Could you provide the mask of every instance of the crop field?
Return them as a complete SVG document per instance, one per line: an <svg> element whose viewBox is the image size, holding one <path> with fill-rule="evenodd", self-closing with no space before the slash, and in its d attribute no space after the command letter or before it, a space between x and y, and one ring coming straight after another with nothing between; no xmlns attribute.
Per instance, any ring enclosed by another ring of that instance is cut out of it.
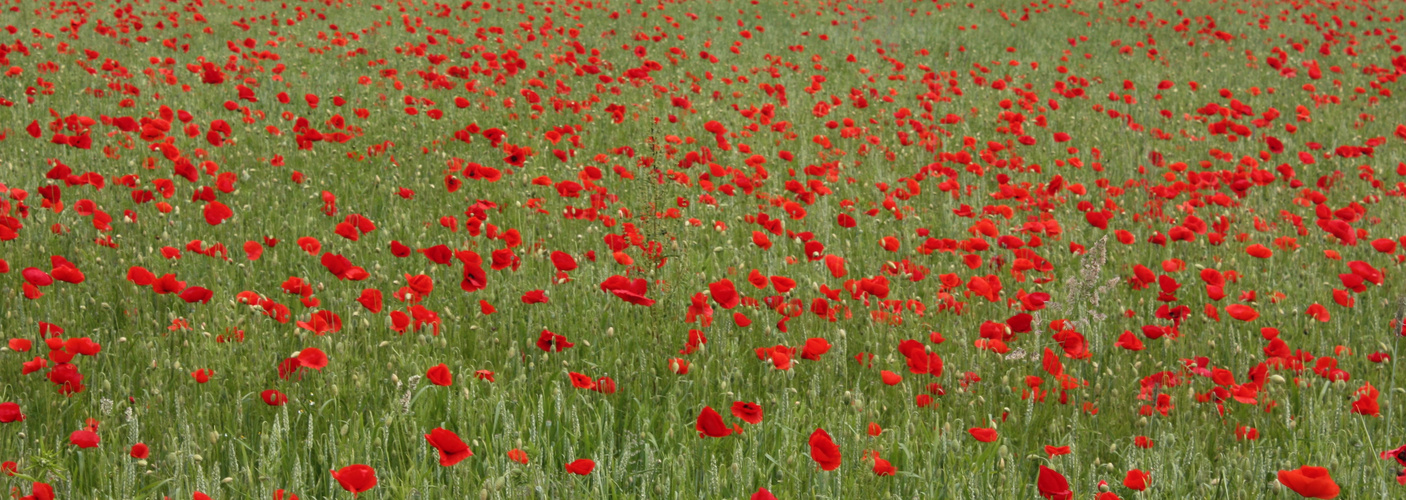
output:
<svg viewBox="0 0 1406 500"><path fill-rule="evenodd" d="M1406 382L1397 361L1406 324L1406 290L1396 276L1406 259L1406 140L1404 3L1381 1L608 1L0 0L0 493L16 499L804 499L1402 498L1406 490Z"/></svg>

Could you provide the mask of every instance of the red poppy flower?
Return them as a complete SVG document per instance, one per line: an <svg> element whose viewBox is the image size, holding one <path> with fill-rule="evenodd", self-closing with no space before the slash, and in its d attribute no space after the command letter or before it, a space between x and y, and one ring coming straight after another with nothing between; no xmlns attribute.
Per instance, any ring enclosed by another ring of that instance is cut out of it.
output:
<svg viewBox="0 0 1406 500"><path fill-rule="evenodd" d="M319 370L328 365L328 356L321 350L314 347L309 347L298 352L297 358L301 366Z"/></svg>
<svg viewBox="0 0 1406 500"><path fill-rule="evenodd" d="M569 372L569 377L573 386L579 389L583 389L592 390L596 388L595 380L589 376L575 372Z"/></svg>
<svg viewBox="0 0 1406 500"><path fill-rule="evenodd" d="M100 442L100 437L96 432L88 430L78 430L70 434L70 443L80 448L93 448L98 446Z"/></svg>
<svg viewBox="0 0 1406 500"><path fill-rule="evenodd" d="M203 209L203 214L207 223L212 226L218 225L233 216L233 212L229 207L222 203L217 201L210 201Z"/></svg>
<svg viewBox="0 0 1406 500"><path fill-rule="evenodd" d="M544 290L534 290L526 293L521 297L521 301L525 304L547 303L549 300L546 296Z"/></svg>
<svg viewBox="0 0 1406 500"><path fill-rule="evenodd" d="M565 465L565 469L570 473L584 476L588 475L592 472L596 465L594 461L589 459L579 459Z"/></svg>
<svg viewBox="0 0 1406 500"><path fill-rule="evenodd" d="M372 489L377 483L377 479L375 475L375 470L369 466L362 464L353 464L338 470L334 470L330 471L335 480L337 480L341 487L345 490L353 493L354 497L360 493Z"/></svg>
<svg viewBox="0 0 1406 500"><path fill-rule="evenodd" d="M507 452L508 459L512 461L517 462L523 465L527 465L529 460L528 455L523 450L519 449L514 449Z"/></svg>
<svg viewBox="0 0 1406 500"><path fill-rule="evenodd" d="M174 274L167 273L152 283L153 289L157 294L170 294L179 293L186 288L186 282L176 280Z"/></svg>
<svg viewBox="0 0 1406 500"><path fill-rule="evenodd" d="M751 402L739 402L733 402L731 409L732 415L745 422L755 425L760 423L763 419L763 408L758 404Z"/></svg>
<svg viewBox="0 0 1406 500"><path fill-rule="evenodd" d="M25 421L26 416L22 413L18 404L13 402L6 402L4 403L0 403L0 423L8 423Z"/></svg>
<svg viewBox="0 0 1406 500"><path fill-rule="evenodd" d="M1251 256L1262 259L1266 259L1273 256L1273 251L1263 245L1255 244L1246 248L1246 253Z"/></svg>
<svg viewBox="0 0 1406 500"><path fill-rule="evenodd" d="M696 420L695 428L699 433L699 438L708 437L724 437L732 434L733 430L727 427L723 421L721 415L710 407L705 406L701 411Z"/></svg>
<svg viewBox="0 0 1406 500"><path fill-rule="evenodd" d="M296 240L296 244L303 250L310 255L318 255L321 251L322 247L320 242L315 238L308 236L304 236Z"/></svg>
<svg viewBox="0 0 1406 500"><path fill-rule="evenodd" d="M1391 450L1384 451L1380 453L1380 458L1386 460L1395 460L1399 465L1406 466L1406 444Z"/></svg>
<svg viewBox="0 0 1406 500"><path fill-rule="evenodd" d="M207 288L197 286L184 289L179 295L184 302L191 303L199 302L203 304L209 303L213 296L213 292Z"/></svg>
<svg viewBox="0 0 1406 500"><path fill-rule="evenodd" d="M1259 317L1259 313L1252 307L1241 304L1231 304L1226 307L1226 311L1231 317L1241 321L1249 322Z"/></svg>
<svg viewBox="0 0 1406 500"><path fill-rule="evenodd" d="M263 246L257 242L253 241L247 241L243 246L244 251L245 250L247 259L251 261L257 261L261 256L264 250Z"/></svg>
<svg viewBox="0 0 1406 500"><path fill-rule="evenodd" d="M411 320L408 315L401 311L392 311L390 315L392 323L391 328L398 333L403 334L410 324Z"/></svg>
<svg viewBox="0 0 1406 500"><path fill-rule="evenodd" d="M1339 486L1334 482L1326 468L1311 466L1303 466L1295 470L1279 470L1277 476L1280 483L1302 496L1306 498L1331 499L1339 496Z"/></svg>
<svg viewBox="0 0 1406 500"><path fill-rule="evenodd" d="M383 307L383 297L380 290L372 288L368 288L363 290L359 297L355 300L372 313L378 313L382 311Z"/></svg>
<svg viewBox="0 0 1406 500"><path fill-rule="evenodd" d="M812 459L819 465L822 470L829 471L833 470L839 467L842 459L840 451L829 434L821 428L817 428L810 436L808 442L810 446L811 454Z"/></svg>
<svg viewBox="0 0 1406 500"><path fill-rule="evenodd" d="M1128 471L1123 481L1123 485L1128 488L1135 491L1143 491L1150 485L1150 472L1136 469L1133 469Z"/></svg>
<svg viewBox="0 0 1406 500"><path fill-rule="evenodd" d="M149 454L149 449L147 445L143 443L137 443L131 447L129 454L131 457L139 460L148 458Z"/></svg>
<svg viewBox="0 0 1406 500"><path fill-rule="evenodd" d="M1327 309L1322 304L1314 303L1309 306L1305 311L1306 314L1320 322L1326 322L1330 320L1331 316Z"/></svg>
<svg viewBox="0 0 1406 500"><path fill-rule="evenodd" d="M672 358L668 360L667 365L670 371L679 375L686 375L689 371L690 365L688 361L680 358Z"/></svg>
<svg viewBox="0 0 1406 500"><path fill-rule="evenodd" d="M1042 357L1042 368L1049 374L1057 377L1063 373L1063 367L1062 363L1052 349L1045 348Z"/></svg>
<svg viewBox="0 0 1406 500"><path fill-rule="evenodd" d="M540 349L547 352L560 352L568 348L574 347L574 344L568 341L566 337L562 335L555 334L547 330L543 330L535 345Z"/></svg>
<svg viewBox="0 0 1406 500"><path fill-rule="evenodd" d="M784 370L790 370L792 365L792 358L795 350L781 345L778 345L770 348L759 348L757 352L759 359L767 360L771 361L775 369Z"/></svg>
<svg viewBox="0 0 1406 500"><path fill-rule="evenodd" d="M47 367L48 361L41 357L35 357L33 360L22 363L22 374L25 375L35 372Z"/></svg>
<svg viewBox="0 0 1406 500"><path fill-rule="evenodd" d="M822 338L809 338L805 343L801 354L803 359L814 361L819 361L820 356L828 352L831 348L831 344L826 340Z"/></svg>
<svg viewBox="0 0 1406 500"><path fill-rule="evenodd" d="M1378 285L1383 285L1384 276L1382 272L1364 261L1350 261L1348 265L1353 274L1360 277L1365 281Z"/></svg>
<svg viewBox="0 0 1406 500"><path fill-rule="evenodd" d="M1124 331L1114 345L1131 351L1140 351L1145 349L1145 347L1141 340L1139 339L1129 331Z"/></svg>
<svg viewBox="0 0 1406 500"><path fill-rule="evenodd" d="M299 380L301 380L301 372L303 368L300 360L294 356L283 360L278 364L277 368L279 377L283 379L287 379L294 374L299 374Z"/></svg>
<svg viewBox="0 0 1406 500"><path fill-rule="evenodd" d="M745 328L751 325L752 323L751 319L747 317L747 316L740 312L735 312L733 316L734 322L737 326L741 328Z"/></svg>
<svg viewBox="0 0 1406 500"><path fill-rule="evenodd" d="M1049 500L1071 500L1073 497L1073 493L1069 488L1069 484L1066 478L1058 472L1040 464L1037 482L1037 488L1040 494L1045 498Z"/></svg>
<svg viewBox="0 0 1406 500"><path fill-rule="evenodd" d="M973 427L968 430L969 434L978 441L988 443L993 442L998 439L999 436L997 430L992 428L981 428Z"/></svg>
<svg viewBox="0 0 1406 500"><path fill-rule="evenodd" d="M748 276L748 282L758 289L765 289L769 283L766 277L760 273L760 271L753 268Z"/></svg>
<svg viewBox="0 0 1406 500"><path fill-rule="evenodd" d="M1359 398L1351 403L1351 413L1376 417L1380 417L1379 394L1379 390L1374 387L1369 383L1363 383L1365 384L1354 393Z"/></svg>
<svg viewBox="0 0 1406 500"><path fill-rule="evenodd" d="M679 354L691 354L695 352L700 348L707 343L707 339L701 330L694 329L690 329L688 335L685 347L679 351Z"/></svg>
<svg viewBox="0 0 1406 500"><path fill-rule="evenodd" d="M191 376L195 379L197 383L203 384L208 382L211 376L214 372L208 369L201 368L191 373Z"/></svg>
<svg viewBox="0 0 1406 500"><path fill-rule="evenodd" d="M430 434L424 436L429 444L438 450L440 457L440 465L448 467L454 465L474 454L456 433L442 428L437 428L432 430Z"/></svg>
<svg viewBox="0 0 1406 500"><path fill-rule="evenodd" d="M80 270L70 265L55 267L51 272L53 279L59 281L72 284L81 284L86 280L85 275ZM61 258L56 256L54 258Z"/></svg>
<svg viewBox="0 0 1406 500"><path fill-rule="evenodd" d="M288 399L287 396L279 391L272 389L261 391L261 398L268 406L281 406L286 403Z"/></svg>
<svg viewBox="0 0 1406 500"><path fill-rule="evenodd" d="M600 288L627 302L637 305L646 306L652 306L656 301L644 296L647 292L647 281L642 278L630 279L624 276L616 275L608 278L600 284Z"/></svg>
<svg viewBox="0 0 1406 500"><path fill-rule="evenodd" d="M766 233L759 231L753 231L752 238L754 245L764 250L769 250L773 245Z"/></svg>
<svg viewBox="0 0 1406 500"><path fill-rule="evenodd" d="M134 266L129 269L126 279L139 286L148 286L153 284L157 281L157 277L152 273L146 269L139 266Z"/></svg>
<svg viewBox="0 0 1406 500"><path fill-rule="evenodd" d="M371 276L364 269L358 266L354 266L350 261L341 255L329 253L323 253L320 262L325 268L340 280L361 281Z"/></svg>
<svg viewBox="0 0 1406 500"><path fill-rule="evenodd" d="M54 500L56 495L51 485L41 482L33 482L31 486L31 495L23 497L19 500Z"/></svg>
<svg viewBox="0 0 1406 500"><path fill-rule="evenodd" d="M896 468L887 460L880 457L878 451L871 451L873 452L868 452L870 457L874 462L873 471L877 476L893 476L896 472Z"/></svg>
<svg viewBox="0 0 1406 500"><path fill-rule="evenodd" d="M709 284L709 291L712 298L724 309L731 309L740 303L740 299L732 282L728 278Z"/></svg>
<svg viewBox="0 0 1406 500"><path fill-rule="evenodd" d="M578 266L576 261L567 253L559 251L555 251L550 255L550 259L555 267L558 271L567 272L577 269Z"/></svg>
<svg viewBox="0 0 1406 500"><path fill-rule="evenodd" d="M427 372L426 378L435 385L442 386L451 386L453 379L452 374L448 367L442 363L429 369Z"/></svg>
<svg viewBox="0 0 1406 500"><path fill-rule="evenodd" d="M322 310L316 312L311 315L308 321L300 321L296 322L297 326L312 332L318 336L342 331L342 321L340 316L330 311Z"/></svg>
<svg viewBox="0 0 1406 500"><path fill-rule="evenodd" d="M22 269L21 274L25 281L30 284L37 287L46 287L52 285L54 279L46 272L34 267Z"/></svg>

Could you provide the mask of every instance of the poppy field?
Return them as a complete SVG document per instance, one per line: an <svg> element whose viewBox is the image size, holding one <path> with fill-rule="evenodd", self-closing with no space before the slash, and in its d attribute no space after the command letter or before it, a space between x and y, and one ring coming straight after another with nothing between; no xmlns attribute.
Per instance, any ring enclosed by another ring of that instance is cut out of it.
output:
<svg viewBox="0 0 1406 500"><path fill-rule="evenodd" d="M0 0L0 488L13 499L864 498L1388 498L1406 494L1406 383L1396 363L1406 324L1406 292L1395 277L1406 257L1406 110L1399 98L1406 4L1370 1L1147 2L735 1L113 0L48 2Z"/></svg>

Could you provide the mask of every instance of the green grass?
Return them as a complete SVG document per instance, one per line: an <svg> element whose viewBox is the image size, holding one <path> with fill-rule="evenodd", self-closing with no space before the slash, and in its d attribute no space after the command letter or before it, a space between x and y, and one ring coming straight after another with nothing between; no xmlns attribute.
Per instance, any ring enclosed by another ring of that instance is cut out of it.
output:
<svg viewBox="0 0 1406 500"><path fill-rule="evenodd" d="M1398 495L1397 465L1377 455L1406 441L1398 408L1399 255L1375 252L1368 242L1404 236L1398 98L1378 95L1368 64L1391 69L1393 23L1365 20L1401 14L1399 6L1076 2L1015 21L1028 4L746 2L560 3L487 11L421 3L161 2L136 4L146 28L108 38L93 31L99 20L116 27L118 4L85 7L91 14L76 40L63 31L73 16L31 1L0 5L31 54L7 56L22 74L0 78L0 184L28 192L19 238L0 243L0 331L34 341L35 352L1 351L0 400L19 403L24 422L0 424L0 459L18 462L19 475L0 480L28 494L31 480L53 484L60 498L190 498L196 490L218 499L269 498L277 488L306 498L347 498L328 471L359 462L376 468L379 483L365 498L746 498L763 486L780 498L1035 498L1039 465L1065 474L1077 498L1091 498L1102 480L1124 499L1294 497L1274 473L1304 465L1326 466L1347 499ZM215 187L215 176L190 183L172 174L172 163L131 133L135 149L121 146L121 131L98 123L87 151L32 138L24 131L35 120L41 127L58 115L155 117L162 106L189 112L201 135L189 139L178 120L169 135L198 167L205 159L238 176L232 193L215 193L236 215L212 227L200 215L204 202L191 201L195 186ZM1266 358L1260 327L1277 327L1290 348L1336 359L1351 381L1331 382L1307 370L1272 370L1255 406L1227 401L1224 414L1194 398L1215 384L1184 370L1183 360L1205 357L1241 382ZM487 270L487 289L459 290L463 269L389 252L393 239L418 250L440 244L484 256L506 243L464 232L466 212L478 199L495 202L486 224L519 230L518 269ZM978 271L962 264L966 252L916 252L931 237L965 240L978 219L1027 241L1026 221L1058 220L1062 232L1032 250L1053 266L1012 276L1014 255L990 238ZM907 261L930 274L921 282L889 274L889 300L921 301L924 314L905 309L900 325L873 320L880 300L843 299L835 322L809 312L822 287L885 274L885 264ZM47 354L36 324L46 321L103 345L99 355L75 357L84 391L65 397L44 377L15 365ZM1058 385L1041 367L1052 321L1070 320L1088 340L1090 359L1059 355L1068 374L1087 383L1067 392L1067 404L1021 398L1027 375ZM1157 286L1135 291L1135 264L1182 284L1175 305L1188 306L1179 338L1144 339L1146 351L1130 352L1113 345L1156 319ZM518 51L527 69L496 82L493 74L449 77L454 89L428 89L417 72L432 64L412 46L449 58L434 68L487 63L459 53ZM1010 345L1013 355L973 347L984 321L998 322L1020 312L1006 305L1021 290L1051 294L1051 304ZM407 308L391 293L425 273L435 281L423 304L443 319L441 334L391 331L388 311ZM539 32L548 16L556 27L578 28L579 65L598 48L602 75L618 76L653 59L652 82L605 84L551 59L571 51L572 37ZM823 263L806 259L802 242L771 234L771 250L752 244L758 212L813 234L850 274L835 279ZM715 163L756 179L754 194L712 192L716 206L700 202L705 164L679 169L683 155L709 146ZM1232 142L1191 119L1224 88L1255 111L1240 120L1255 136ZM1367 234L1355 247L1341 244L1316 226L1308 188L1332 211L1360 202ZM562 216L567 207L592 206L532 180L579 181L585 164L603 171L600 215L595 221ZM709 405L731 425L734 400L759 402L766 418L733 437L698 439L693 423ZM693 295L727 277L758 303L726 311L712 300L711 327L684 321ZM20 271L64 255L87 275L83 284L56 283L35 301L24 298ZM62 187L65 210L41 208L51 160L109 179L101 191L90 186ZM256 41L279 60L239 60L218 86L185 69L200 56L223 65L232 53L225 42ZM158 294L123 279L132 265L215 292L209 304ZM806 310L778 329L781 316L762 302L775 291L752 287L748 273L786 276L798 282L785 300L799 299ZM1166 390L1175 408L1166 417L1140 415L1139 380L1172 370L1188 382ZM816 362L797 357L790 371L757 359L754 349L824 338L834 347ZM1240 197L1228 185L1244 157L1273 170L1288 163L1304 186L1279 178ZM83 48L126 67L139 96L93 95L108 72L83 70ZM1333 303L1347 262L1364 261L1385 273L1350 309ZM1172 185L1148 154L1221 181L1195 193L1160 199L1153 189ZM876 183L897 189L931 163L942 160L960 183L958 196L939 190L946 177L928 174L918 196L893 200L900 220ZM325 133L337 113L360 131L347 142L297 149L291 116ZM1034 192L1058 174L1085 195L1064 190L1043 206L997 197L999 176ZM476 454L460 464L443 468L422 436L441 426L459 434ZM135 174L146 190L156 178L176 179L171 212L136 202L116 178ZM636 244L633 267L617 264L602 237L630 226L668 262L658 265ZM942 127L941 147L901 146L894 113L906 107L925 127ZM446 165L456 158L504 170L499 182L467 180L452 194L444 188ZM452 139L466 125L507 130L505 141L535 152L520 168L479 133L467 144ZM947 368L941 378L909 373L897 346L922 340ZM299 380L280 380L276 366L295 351L317 347L331 363ZM597 286L612 274L647 279L651 308L625 303ZM816 427L828 430L844 455L839 470L822 472L811 458L806 439ZM370 277L342 281L295 240L316 237L323 251L346 256ZM1226 236L1164 245L1146 242L1195 215ZM1323 29L1301 21L1309 13L1357 41L1358 56L1318 54ZM282 325L234 299L249 290L290 307L294 320ZM294 325L322 308L341 316L344 329L321 337ZM761 127L732 108L771 105L794 136ZM1351 414L1354 393L1365 381L1380 389L1381 417ZM244 17L314 12L307 20L249 31L231 24ZM348 214L363 214L378 228L353 243L332 232ZM1218 303L1205 295L1200 269L1238 272ZM999 121L1003 99L1024 115L1024 132L1038 141L1025 147ZM160 254L196 240L229 248L229 260L187 252L177 261ZM999 301L962 294L972 276L1000 275ZM321 306L307 309L279 286L292 276L309 281ZM614 378L614 395L572 388L568 372ZM77 449L67 437L91 418L100 421L101 446ZM964 284L950 291L964 311L939 310L940 275L955 273ZM1255 292L1259 319L1240 323L1223 307ZM1322 153L1384 137L1372 157L1324 158ZM940 74L941 92L927 117L917 96L929 91L921 64ZM102 232L77 213L84 198L112 217L113 229ZM175 86L148 77L149 57L174 58ZM819 178L832 193L803 201L785 185ZM258 100L246 124L234 85L252 78ZM365 287L384 292L386 312L371 314L354 301ZM569 252L582 266L559 284L549 255ZM232 126L233 143L213 148L203 138L211 121ZM1106 232L1086 224L1078 203L1114 212ZM550 329L577 345L545 354L533 344ZM1121 486L1130 468L1151 471L1151 487L1143 494ZM454 371L452 387L432 386L425 370L444 362ZM1107 261L1071 254L1070 244L1092 247L1107 234ZM1283 47L1292 80L1265 66L1271 47ZM981 176L938 154L966 151L984 165ZM543 135L554 127L579 125L579 147ZM695 354L680 355L690 329L703 329L709 342ZM843 139L826 121L852 119L868 131ZM996 421L1000 439L980 444L966 430ZM567 475L563 464L586 457L598 463L590 476ZM866 451L878 451L898 472L876 478ZM704 122L724 124L732 151L720 151ZM242 245L280 239L256 261L246 260ZM993 90L997 77L1034 94L1026 110L1013 90ZM1066 98L1054 86L1088 80L1084 98ZM936 382L946 393L920 409L914 399ZM545 110L533 118L521 88L540 93ZM1259 159L1268 134L1285 142L1284 152ZM794 220L773 199L799 202L808 215ZM259 392L278 388L289 404L270 408ZM552 96L586 104L586 110L552 110ZM817 101L843 101L824 119L811 114ZM1300 61L1317 59L1324 79L1309 80ZM1317 141L1317 163L1304 166L1296 154ZM837 160L835 180L804 171ZM1249 123L1272 107L1282 114L1262 129ZM522 304L527 290L546 290L548 304ZM1237 441L1238 424L1259 429L1259 441ZM1041 171L997 167L995 159L1041 165ZM27 101L26 88L53 82L53 92ZM765 180L739 146L765 157ZM436 103L408 117L404 98ZM337 215L322 214L324 191L336 195ZM1250 244L1274 249L1270 260L1248 257ZM670 106L671 96L688 96L697 113ZM1305 310L1324 304L1332 319L1316 322ZM785 85L788 105L758 88ZM1072 453L1048 459L1044 445L1070 446ZM1280 211L1302 216L1306 232L1300 235ZM360 39L333 45L334 25ZM142 461L127 456L137 441L151 447ZM611 123L609 104L626 108L624 123ZM1331 189L1317 188L1320 176L1343 174ZM989 140L1011 147L982 160ZM900 385L883 385L879 370L903 376ZM670 358L687 359L685 376L670 371ZM1120 245L1111 234L1130 230L1137 243ZM1164 272L1164 260L1181 259L1186 271ZM808 93L812 75L824 74L823 91ZM859 221L851 230L836 225L840 212ZM475 369L496 372L496 383L473 378ZM867 97L869 107L853 107L851 88ZM1108 93L1135 95L1136 103L1110 102ZM1275 246L1276 238L1297 238L1296 251ZM1013 209L1013 218L982 212L1001 205ZM510 449L528 453L527 465L508 460ZM440 226L441 217L457 217L458 233ZM884 251L880 238L894 236L901 249ZM737 327L730 314L740 310L752 325ZM825 134L834 144L824 151L811 137ZM1220 307L1220 321L1203 314L1207 303ZM1138 435L1156 442L1149 450L1133 446ZM1368 164L1381 187L1358 176ZM1340 103L1316 104L1313 96L1338 96ZM240 329L243 342L215 342ZM1142 129L1108 115L1129 113ZM866 432L870 421L884 427L881 437ZM632 181L615 174L615 164L634 174ZM198 385L190 373L215 371Z"/></svg>

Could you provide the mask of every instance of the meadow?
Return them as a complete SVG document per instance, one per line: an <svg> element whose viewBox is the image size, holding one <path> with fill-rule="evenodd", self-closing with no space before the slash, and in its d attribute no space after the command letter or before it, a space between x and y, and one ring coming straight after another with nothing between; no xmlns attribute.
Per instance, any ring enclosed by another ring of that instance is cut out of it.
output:
<svg viewBox="0 0 1406 500"><path fill-rule="evenodd" d="M1406 431L1397 355L1406 327L1406 292L1394 275L1406 259L1406 109L1393 94L1406 63L1398 35L1406 4L1371 1L922 2L902 1L313 1L213 0L48 2L0 0L0 488L21 499L893 498L897 499L1390 498L1406 493Z"/></svg>

